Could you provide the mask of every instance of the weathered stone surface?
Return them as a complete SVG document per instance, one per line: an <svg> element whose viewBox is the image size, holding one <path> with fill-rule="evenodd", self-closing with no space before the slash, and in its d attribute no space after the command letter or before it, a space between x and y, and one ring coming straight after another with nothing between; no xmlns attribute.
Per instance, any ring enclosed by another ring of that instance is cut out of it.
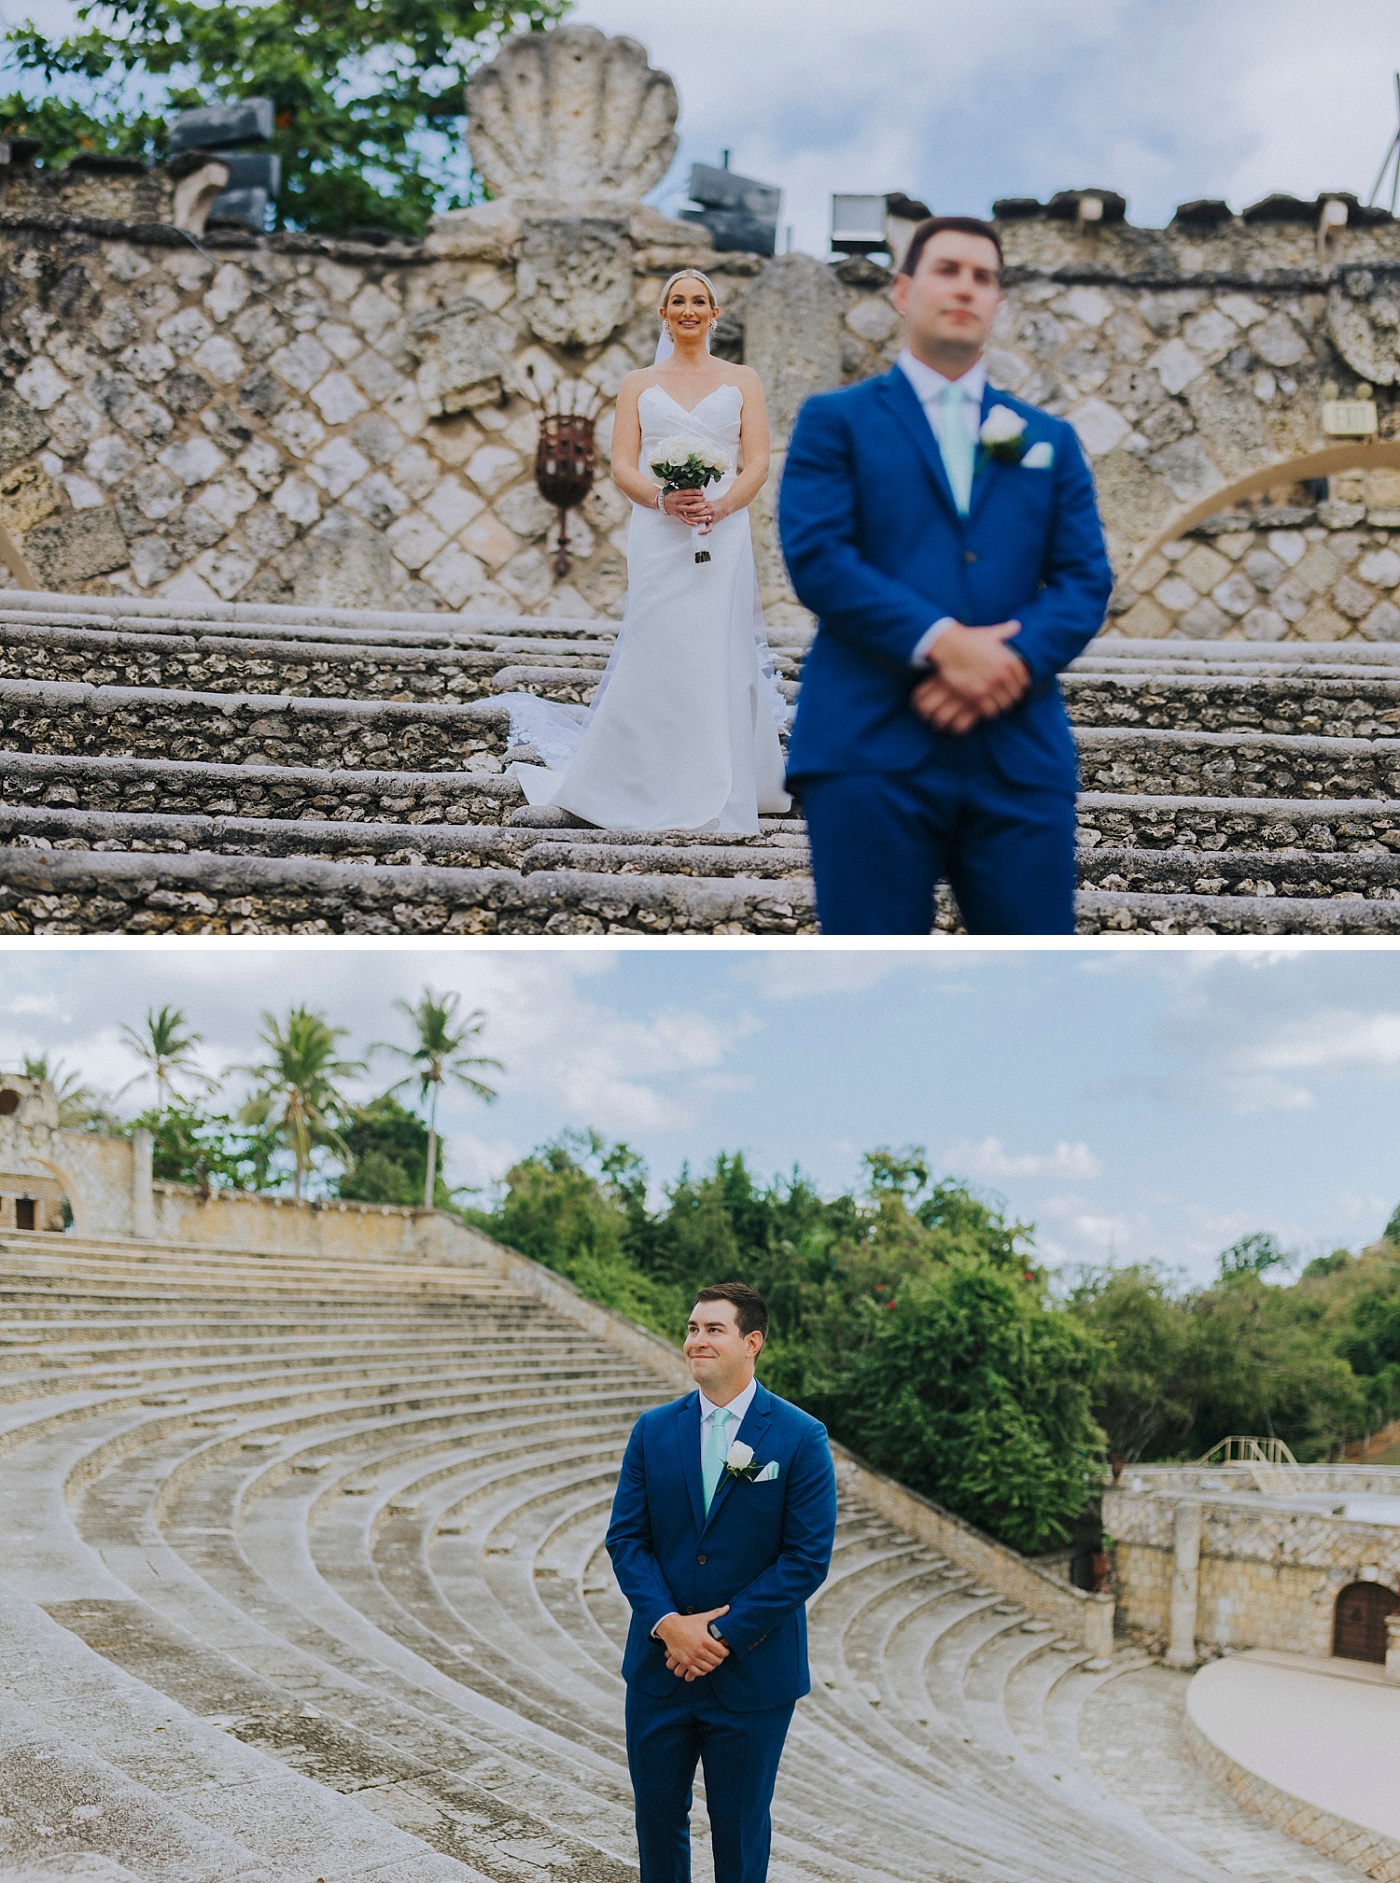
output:
<svg viewBox="0 0 1400 1883"><path fill-rule="evenodd" d="M841 340L845 300L830 270L810 257L794 253L769 260L745 299L745 363L756 369L762 379L775 442L784 445L803 401L810 395L843 383Z"/></svg>
<svg viewBox="0 0 1400 1883"><path fill-rule="evenodd" d="M517 286L519 310L534 336L546 344L568 349L597 346L606 342L635 311L632 250L625 221L600 218L527 218L523 223Z"/></svg>
<svg viewBox="0 0 1400 1883"><path fill-rule="evenodd" d="M608 199L635 205L665 176L677 148L678 99L670 77L649 67L645 48L631 38L608 38L590 25L569 25L545 35L523 35L509 40L494 60L476 70L467 88L472 158L494 199L537 203L550 209Z"/></svg>
<svg viewBox="0 0 1400 1883"><path fill-rule="evenodd" d="M408 325L408 344L421 363L415 382L427 417L448 416L490 403L501 403L511 379L514 335L507 323L469 295L414 317Z"/></svg>
<svg viewBox="0 0 1400 1883"><path fill-rule="evenodd" d="M1361 379L1374 385L1390 386L1400 380L1400 295L1393 280L1379 288L1370 270L1347 268L1329 290L1327 300L1328 333L1345 361Z"/></svg>
<svg viewBox="0 0 1400 1883"><path fill-rule="evenodd" d="M85 509L39 525L27 533L22 548L40 580L47 586L61 590L127 566L130 553L113 511L106 508Z"/></svg>
<svg viewBox="0 0 1400 1883"><path fill-rule="evenodd" d="M38 412L8 389L0 393L0 470L6 470L37 452L49 439L50 429Z"/></svg>
<svg viewBox="0 0 1400 1883"><path fill-rule="evenodd" d="M339 517L309 539L292 587L295 601L322 607L386 606L395 589L392 553L382 534Z"/></svg>

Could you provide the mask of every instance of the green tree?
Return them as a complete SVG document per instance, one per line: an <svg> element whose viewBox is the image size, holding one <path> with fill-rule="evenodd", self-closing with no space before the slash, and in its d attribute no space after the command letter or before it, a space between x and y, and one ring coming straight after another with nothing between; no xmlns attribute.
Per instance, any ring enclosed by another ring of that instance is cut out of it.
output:
<svg viewBox="0 0 1400 1883"><path fill-rule="evenodd" d="M157 1010L150 1008L140 1029L124 1024L120 1030L123 1043L143 1064L143 1071L122 1088L123 1093L147 1078L154 1079L157 1109L165 1109L176 1095L174 1081L177 1075L207 1091L215 1089L216 1082L198 1070L195 1059L195 1048L202 1043L203 1035L188 1030L186 1016L179 1009L166 1005Z"/></svg>
<svg viewBox="0 0 1400 1883"><path fill-rule="evenodd" d="M1165 1276L1149 1266L1137 1265L1083 1273L1067 1297L1068 1310L1100 1339L1103 1349L1092 1408L1108 1439L1110 1462L1116 1478L1126 1464L1171 1454L1194 1424L1202 1386L1190 1306L1173 1293Z"/></svg>
<svg viewBox="0 0 1400 1883"><path fill-rule="evenodd" d="M398 1000L393 1004L411 1020L418 1040L412 1049L389 1044L370 1049L392 1052L415 1068L389 1090L393 1092L416 1080L421 1101L429 1102L428 1143L423 1199L424 1207L432 1207L435 1190L437 1136L436 1121L439 1098L445 1079L452 1078L489 1104L498 1094L474 1075L473 1068L504 1069L498 1059L465 1053L463 1049L481 1035L487 1022L482 1010L474 1010L457 1023L458 993L436 996L431 988L425 988L417 1003Z"/></svg>
<svg viewBox="0 0 1400 1883"><path fill-rule="evenodd" d="M153 1107L137 1116L132 1125L150 1130L153 1141L153 1176L160 1181L196 1185L202 1192L225 1188L260 1191L270 1188L274 1161L282 1140L274 1129L243 1127L229 1115L204 1113L195 1103L177 1098L164 1107Z"/></svg>
<svg viewBox="0 0 1400 1883"><path fill-rule="evenodd" d="M362 1062L339 1059L336 1043L348 1030L330 1026L323 1016L297 1004L289 1010L284 1024L265 1011L260 1039L269 1052L265 1060L229 1069L247 1072L256 1083L254 1091L239 1113L240 1122L259 1128L271 1128L290 1152L294 1165L294 1194L299 1201L315 1149L323 1147L344 1158L349 1154L335 1122L345 1109L340 1082L365 1070Z"/></svg>
<svg viewBox="0 0 1400 1883"><path fill-rule="evenodd" d="M337 233L365 224L420 235L443 193L452 206L472 199L461 133L465 80L510 32L546 29L566 12L568 0L383 0L371 6L338 0L241 0L215 6L202 0L79 0L76 32L55 40L31 22L11 28L4 40L20 73L19 89L0 101L0 121L8 133L39 136L51 165L88 150L160 161L165 156L168 116L177 110L255 96L273 100L276 127L272 147L283 161L279 224Z"/></svg>
<svg viewBox="0 0 1400 1883"><path fill-rule="evenodd" d="M1275 1268L1288 1266L1292 1259L1281 1247L1274 1236L1266 1232L1254 1232L1241 1238L1223 1251L1219 1259L1219 1270L1222 1281L1227 1281L1241 1276L1258 1277Z"/></svg>
<svg viewBox="0 0 1400 1883"><path fill-rule="evenodd" d="M344 1199L416 1207L423 1201L429 1149L429 1129L417 1114L403 1105L388 1092L347 1113L340 1130L350 1161L337 1183L337 1194ZM453 1208L454 1196L440 1170L435 1175L434 1203L437 1208Z"/></svg>

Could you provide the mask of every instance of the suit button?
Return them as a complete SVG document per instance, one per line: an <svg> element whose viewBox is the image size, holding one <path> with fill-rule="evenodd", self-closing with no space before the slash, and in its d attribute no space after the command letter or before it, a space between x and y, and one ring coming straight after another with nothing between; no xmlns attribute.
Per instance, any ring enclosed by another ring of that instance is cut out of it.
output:
<svg viewBox="0 0 1400 1883"><path fill-rule="evenodd" d="M964 551L964 561L968 564L973 564L977 562L978 558L976 553L970 550Z"/></svg>
<svg viewBox="0 0 1400 1883"><path fill-rule="evenodd" d="M697 1564L701 1566L706 1566L708 1558L704 1553L697 1556Z"/></svg>

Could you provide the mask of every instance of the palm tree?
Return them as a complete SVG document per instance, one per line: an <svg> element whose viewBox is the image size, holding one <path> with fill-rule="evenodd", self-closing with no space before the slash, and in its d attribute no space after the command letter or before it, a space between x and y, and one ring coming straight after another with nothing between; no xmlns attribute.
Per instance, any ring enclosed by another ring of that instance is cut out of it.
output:
<svg viewBox="0 0 1400 1883"><path fill-rule="evenodd" d="M217 1083L197 1069L193 1049L203 1042L203 1035L187 1030L186 1018L182 1011L167 1005L158 1010L148 1008L143 1027L139 1029L124 1025L120 1032L124 1043L146 1068L123 1088L123 1092L146 1078L154 1078L158 1108L164 1111L175 1094L174 1075L179 1074L211 1092Z"/></svg>
<svg viewBox="0 0 1400 1883"><path fill-rule="evenodd" d="M344 1157L348 1153L333 1121L344 1105L338 1082L364 1070L363 1062L339 1059L336 1043L348 1030L330 1026L323 1016L299 1005L289 1009L284 1026L270 1013L263 1013L264 1028L259 1037L268 1050L268 1058L256 1064L229 1068L247 1073L259 1083L239 1114L242 1123L273 1127L293 1154L295 1167L294 1194L300 1201L313 1150L323 1146Z"/></svg>
<svg viewBox="0 0 1400 1883"><path fill-rule="evenodd" d="M429 1139L423 1207L432 1208L435 1188L437 1143L436 1116L440 1093L446 1077L453 1077L486 1103L493 1101L498 1093L473 1075L471 1068L483 1067L504 1071L502 1063L493 1058L462 1053L462 1048L479 1037L487 1022L483 1010L475 1010L456 1023L460 995L451 993L438 997L431 988L425 988L416 1005L400 999L393 1004L412 1020L418 1043L412 1050L386 1043L370 1049L388 1051L407 1061L415 1068L388 1090L395 1091L417 1080L420 1100L429 1100Z"/></svg>
<svg viewBox="0 0 1400 1883"><path fill-rule="evenodd" d="M80 1130L93 1125L111 1126L113 1121L107 1108L111 1099L82 1083L80 1073L67 1068L61 1059L50 1062L46 1053L22 1058L22 1075L37 1083L49 1083L53 1086L57 1103L59 1129Z"/></svg>

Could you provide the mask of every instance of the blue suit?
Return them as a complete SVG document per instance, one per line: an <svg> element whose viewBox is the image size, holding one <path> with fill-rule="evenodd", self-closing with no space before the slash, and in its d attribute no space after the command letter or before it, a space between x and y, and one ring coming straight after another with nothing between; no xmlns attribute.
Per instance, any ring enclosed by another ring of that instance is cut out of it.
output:
<svg viewBox="0 0 1400 1883"><path fill-rule="evenodd" d="M634 1789L642 1883L689 1883L688 1815L696 1761L703 1761L717 1883L763 1883L769 1858L771 1797L795 1701L810 1690L804 1603L824 1581L829 1565L836 1521L836 1477L822 1424L759 1385L737 1434L763 1468L777 1461L777 1478L763 1483L722 1478L706 1515L703 1502L699 1393L645 1413L634 1427L623 1461L605 1546L633 1614L624 1659L628 1754ZM689 1684L666 1669L664 1649L651 1632L668 1613L703 1613L727 1604L730 1612L718 1622L731 1653L712 1673Z"/></svg>
<svg viewBox="0 0 1400 1883"><path fill-rule="evenodd" d="M822 927L828 933L929 933L938 877L948 877L972 932L1073 932L1075 746L1056 677L1101 627L1112 582L1089 469L1071 425L988 387L981 416L1000 403L1026 419L1024 445L1049 447L1053 461L1044 469L979 459L966 518L959 515L930 422L903 370L886 375L806 402L789 447L780 500L780 535L795 591L820 622L807 662L790 748L789 783L801 796L809 824ZM1029 669L1030 691L1019 706L956 737L933 730L911 707L914 650L933 622L946 615L973 627L1017 619L1021 630L1008 644Z"/></svg>

